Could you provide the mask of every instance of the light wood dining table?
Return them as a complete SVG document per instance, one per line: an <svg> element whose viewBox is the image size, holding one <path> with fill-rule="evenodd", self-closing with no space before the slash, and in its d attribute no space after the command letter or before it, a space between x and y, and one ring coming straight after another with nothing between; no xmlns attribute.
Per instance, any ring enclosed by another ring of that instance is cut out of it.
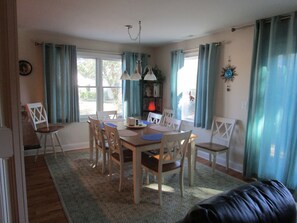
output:
<svg viewBox="0 0 297 223"><path fill-rule="evenodd" d="M147 151L155 149L159 149L161 145L161 140L146 140L142 138L142 135L149 134L158 134L160 133L165 134L178 133L164 126L157 125L153 124L148 125L145 127L127 127L123 121L114 123L112 124L116 124L119 131L120 138L124 147L131 150L133 153L133 183L134 201L135 205L140 203L142 183L141 153ZM195 140L197 136L194 134L192 134L189 141L187 154L188 164L188 172L189 186L193 186L194 182L194 170L196 159ZM92 140L90 135L90 149L91 147L91 140Z"/></svg>

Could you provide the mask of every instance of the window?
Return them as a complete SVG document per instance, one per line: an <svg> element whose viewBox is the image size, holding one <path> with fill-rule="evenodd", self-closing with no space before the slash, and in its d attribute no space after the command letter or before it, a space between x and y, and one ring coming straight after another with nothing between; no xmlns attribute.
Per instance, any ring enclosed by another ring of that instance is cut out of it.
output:
<svg viewBox="0 0 297 223"><path fill-rule="evenodd" d="M198 59L198 55L192 55L185 55L184 62L184 67L178 72L177 83L177 93L179 100L178 108L181 110L181 119L184 120L190 121L194 121L196 97L196 85L197 77Z"/></svg>
<svg viewBox="0 0 297 223"><path fill-rule="evenodd" d="M122 64L120 55L102 55L80 52L82 53L78 53L77 63L78 77L79 107L80 113L80 120L86 120L89 115L95 115L97 110L109 111L110 110L117 110L118 114L122 114L122 82L120 79L122 71Z"/></svg>

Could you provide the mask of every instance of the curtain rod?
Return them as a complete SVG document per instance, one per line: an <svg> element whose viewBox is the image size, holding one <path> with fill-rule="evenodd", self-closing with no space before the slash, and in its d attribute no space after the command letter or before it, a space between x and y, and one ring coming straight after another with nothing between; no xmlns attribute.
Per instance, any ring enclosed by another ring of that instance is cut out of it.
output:
<svg viewBox="0 0 297 223"><path fill-rule="evenodd" d="M231 28L231 32L235 32L236 30L243 29L245 28L254 26L254 24L250 24L246 25L237 27L233 27ZM279 15L281 21L282 20L286 20L291 18L291 15ZM271 22L271 18L267 18L263 19L266 23L270 23ZM261 18L260 20L262 20Z"/></svg>
<svg viewBox="0 0 297 223"><path fill-rule="evenodd" d="M99 50L95 50L83 48L79 48L78 46L77 50L82 51L94 53L110 54L111 55L122 55L122 53L116 52L107 51ZM35 41L35 46L41 46L45 43L43 42L39 42ZM62 44L55 44L58 46L62 46Z"/></svg>
<svg viewBox="0 0 297 223"><path fill-rule="evenodd" d="M200 49L198 48L193 48L191 49L183 50L184 53L189 53L196 52ZM225 42L226 41L222 41L218 42L214 42L214 45L215 43L218 47L219 46Z"/></svg>

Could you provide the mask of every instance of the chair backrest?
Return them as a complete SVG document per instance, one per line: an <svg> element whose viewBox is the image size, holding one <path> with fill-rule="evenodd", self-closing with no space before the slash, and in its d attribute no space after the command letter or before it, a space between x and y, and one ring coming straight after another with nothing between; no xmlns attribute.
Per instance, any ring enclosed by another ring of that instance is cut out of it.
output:
<svg viewBox="0 0 297 223"><path fill-rule="evenodd" d="M181 126L181 122L183 121L176 119L172 118L168 116L166 116L165 115L164 120L162 125L170 128L176 131L180 131Z"/></svg>
<svg viewBox="0 0 297 223"><path fill-rule="evenodd" d="M42 104L43 103L38 102L36 103L32 103L26 104L26 110L29 116L30 116L31 122L35 131L37 131L39 127L48 127L48 121L47 114Z"/></svg>
<svg viewBox="0 0 297 223"><path fill-rule="evenodd" d="M149 112L148 116L147 121L155 124L159 124L157 125L161 124L162 116L162 115L157 113Z"/></svg>
<svg viewBox="0 0 297 223"><path fill-rule="evenodd" d="M104 124L105 134L106 135L109 147L109 154L110 156L115 153L118 154L120 162L123 162L123 153L122 146L118 131L116 127L111 126L107 124Z"/></svg>
<svg viewBox="0 0 297 223"><path fill-rule="evenodd" d="M211 139L210 141L215 143L222 144L228 147L230 146L230 142L234 129L236 122L236 120L234 119L229 118L217 117L215 116L213 119L211 130Z"/></svg>
<svg viewBox="0 0 297 223"><path fill-rule="evenodd" d="M180 133L168 134L164 134L161 141L161 146L160 151L158 171L162 171L163 164L165 164L174 163L180 161L182 167L183 165L184 159L191 134L192 130Z"/></svg>
<svg viewBox="0 0 297 223"><path fill-rule="evenodd" d="M96 114L97 115L97 119L101 120L110 119L116 119L117 117L117 111L115 110L111 111L97 111Z"/></svg>
<svg viewBox="0 0 297 223"><path fill-rule="evenodd" d="M163 124L165 120L165 116L166 117L174 118L174 110L165 108L163 109L162 118L162 122Z"/></svg>
<svg viewBox="0 0 297 223"><path fill-rule="evenodd" d="M89 116L88 118L89 118L90 123L93 134L95 141L95 145L100 148L105 149L105 140L104 136L103 131L100 120L97 119L93 117Z"/></svg>

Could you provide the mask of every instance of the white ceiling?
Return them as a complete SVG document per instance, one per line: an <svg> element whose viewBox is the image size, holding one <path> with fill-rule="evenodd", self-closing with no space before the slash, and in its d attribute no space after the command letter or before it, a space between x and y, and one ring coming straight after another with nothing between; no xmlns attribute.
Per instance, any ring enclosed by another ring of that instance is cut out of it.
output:
<svg viewBox="0 0 297 223"><path fill-rule="evenodd" d="M203 36L220 31L243 25L253 24L255 20L283 14L297 10L297 0L17 0L18 20L18 26L22 28L47 31L79 37L83 38L121 43L132 43L127 33L127 28L124 26L128 24L134 25L131 31L132 36L136 36L138 31L138 21L142 20L141 44L152 45L157 45L189 39Z"/></svg>

